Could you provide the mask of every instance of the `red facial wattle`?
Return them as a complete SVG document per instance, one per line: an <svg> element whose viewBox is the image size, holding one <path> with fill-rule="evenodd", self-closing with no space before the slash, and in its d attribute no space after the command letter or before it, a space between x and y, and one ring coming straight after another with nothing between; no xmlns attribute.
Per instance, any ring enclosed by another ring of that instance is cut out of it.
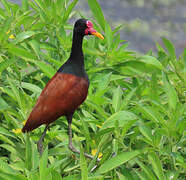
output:
<svg viewBox="0 0 186 180"><path fill-rule="evenodd" d="M100 38L100 39L104 39L104 37L93 28L93 23L91 21L87 21L86 23L87 27L85 30L85 35L87 35L91 34Z"/></svg>
<svg viewBox="0 0 186 180"><path fill-rule="evenodd" d="M91 34L96 32L96 30L94 28L90 27L89 27L85 29L85 35Z"/></svg>

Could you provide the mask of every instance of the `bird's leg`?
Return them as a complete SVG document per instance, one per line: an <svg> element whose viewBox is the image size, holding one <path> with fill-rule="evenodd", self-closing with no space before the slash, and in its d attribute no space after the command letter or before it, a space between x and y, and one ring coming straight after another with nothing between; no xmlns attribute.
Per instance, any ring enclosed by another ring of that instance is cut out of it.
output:
<svg viewBox="0 0 186 180"><path fill-rule="evenodd" d="M41 155L42 155L43 149L43 144L42 144L45 136L46 134L46 132L49 127L49 125L46 125L46 126L38 142L37 143L37 147L38 151L40 154Z"/></svg>
<svg viewBox="0 0 186 180"><path fill-rule="evenodd" d="M68 122L68 130L69 142L68 146L69 148L72 152L80 154L80 151L75 148L72 143L72 130L71 126L72 122L72 116L68 116L67 118ZM90 155L86 153L83 154L88 158L93 159L93 156ZM97 161L99 162L100 160L98 157Z"/></svg>
<svg viewBox="0 0 186 180"><path fill-rule="evenodd" d="M71 123L68 123L68 129L69 143L68 148L69 146L69 148L72 152L80 154L80 151L75 148L72 143L72 134ZM93 159L93 156L90 155L86 153L83 154L88 158Z"/></svg>
<svg viewBox="0 0 186 180"><path fill-rule="evenodd" d="M69 142L68 146L71 151L75 153L79 153L80 155L80 151L75 148L72 143L72 134L71 123L68 123L68 130Z"/></svg>

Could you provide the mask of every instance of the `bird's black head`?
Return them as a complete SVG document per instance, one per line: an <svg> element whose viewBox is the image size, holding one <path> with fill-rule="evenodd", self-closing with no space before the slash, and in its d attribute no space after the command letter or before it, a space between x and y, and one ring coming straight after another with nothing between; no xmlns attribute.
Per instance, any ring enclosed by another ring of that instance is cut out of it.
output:
<svg viewBox="0 0 186 180"><path fill-rule="evenodd" d="M93 23L90 21L86 19L85 19L81 18L83 19L78 19L75 23L74 28L74 32L79 34L83 36L86 35L93 35L98 37L102 39L104 39L104 37L93 28Z"/></svg>

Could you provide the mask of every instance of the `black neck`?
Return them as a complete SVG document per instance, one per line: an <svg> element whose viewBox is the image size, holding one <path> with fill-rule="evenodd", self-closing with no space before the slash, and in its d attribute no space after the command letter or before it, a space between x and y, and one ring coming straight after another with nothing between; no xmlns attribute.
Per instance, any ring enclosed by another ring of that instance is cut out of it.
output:
<svg viewBox="0 0 186 180"><path fill-rule="evenodd" d="M84 36L79 33L75 32L73 34L73 39L71 51L71 54L69 58L66 62L66 63L61 66L58 71L58 72L62 73L66 73L71 74L82 77L86 77L88 80L88 78L85 71L84 66L84 58L82 48L83 38Z"/></svg>
<svg viewBox="0 0 186 180"><path fill-rule="evenodd" d="M76 32L73 33L73 38L71 52L70 59L74 61L79 61L83 63L84 65L84 59L82 47L83 40L83 36L80 34Z"/></svg>

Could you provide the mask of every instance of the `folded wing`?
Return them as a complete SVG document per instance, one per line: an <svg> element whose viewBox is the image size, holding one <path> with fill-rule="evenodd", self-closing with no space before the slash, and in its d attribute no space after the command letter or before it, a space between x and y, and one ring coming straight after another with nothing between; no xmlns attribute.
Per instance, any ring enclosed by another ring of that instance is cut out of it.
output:
<svg viewBox="0 0 186 180"><path fill-rule="evenodd" d="M53 77L47 84L39 97L35 106L30 114L30 115L25 125L22 130L24 132L32 131L34 129L38 127L43 124L49 124L54 121L61 116L64 115L66 116L74 113L75 109L77 109L79 105L81 105L86 98L87 96L89 83L87 79L80 77L72 75L74 74L60 73L56 73Z"/></svg>

